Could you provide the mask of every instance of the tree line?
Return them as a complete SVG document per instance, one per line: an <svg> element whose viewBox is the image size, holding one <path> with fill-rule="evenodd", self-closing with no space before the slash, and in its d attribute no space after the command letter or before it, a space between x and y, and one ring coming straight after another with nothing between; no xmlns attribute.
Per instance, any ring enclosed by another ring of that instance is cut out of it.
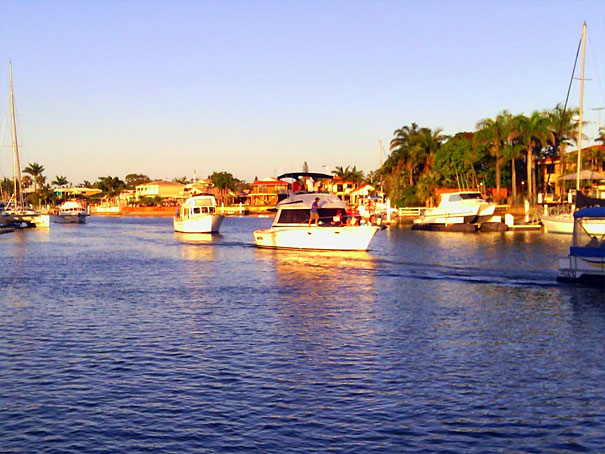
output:
<svg viewBox="0 0 605 454"><path fill-rule="evenodd" d="M578 122L576 109L564 109L560 104L551 110L535 111L530 115L514 115L504 109L494 118L486 118L477 122L475 131L458 133L452 136L443 135L440 128L419 127L416 123L396 129L390 144L390 154L381 168L376 171L378 177L382 180L385 193L398 205L422 205L429 199L434 198L436 188L496 188L494 198L500 203L500 187L509 188L512 204L522 196L535 203L538 192L545 192L550 181L544 182L536 163L548 157L561 159L561 175L574 168L577 152L567 153L567 147L572 144L577 145ZM603 152L594 149L582 155L584 169L588 166L595 168L605 157ZM596 140L605 144L605 130L601 129Z"/></svg>
<svg viewBox="0 0 605 454"><path fill-rule="evenodd" d="M505 109L494 117L478 121L473 132L460 132L452 136L444 135L441 128L420 127L415 123L396 129L390 142L388 158L380 168L367 174L353 166L336 166L331 173L336 177L362 184L368 183L383 191L397 206L423 206L430 198L434 201L436 188L484 189L495 188L494 198L500 203L500 191L502 187L509 189L510 201L514 203L524 196L534 204L538 192L546 192L546 186L554 182L544 180L536 163L546 158L560 158L561 175L575 169L577 152L567 153L568 146L577 143L578 128L577 109L566 109L558 104L553 110L533 111L529 116L521 114L515 116ZM23 169L22 186L35 189L28 196L29 203L50 204L58 202L53 187L68 187L70 183L65 176L58 175L48 184L44 166L35 162ZM116 176L102 176L95 182L85 181L75 186L99 188L102 192L101 196L114 197L123 191L153 181L146 175L132 172L123 179ZM241 191L250 187L246 182L225 171L211 173L208 178L220 192ZM605 158L604 153L596 148L582 153L583 167L597 170ZM0 181L1 198L8 198L13 190L12 180L5 178ZM600 129L596 141L605 144L605 129ZM184 184L194 182L186 176L172 180ZM305 161L302 171L309 171Z"/></svg>

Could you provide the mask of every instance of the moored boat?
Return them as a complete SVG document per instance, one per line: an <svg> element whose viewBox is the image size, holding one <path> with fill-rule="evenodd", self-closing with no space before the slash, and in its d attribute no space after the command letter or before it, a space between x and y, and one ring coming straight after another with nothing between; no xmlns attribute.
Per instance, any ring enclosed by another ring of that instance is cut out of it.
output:
<svg viewBox="0 0 605 454"><path fill-rule="evenodd" d="M50 216L37 211L25 203L22 187L21 169L20 164L16 122L15 107L12 78L12 63L9 61L9 90L10 96L11 118L12 147L13 155L13 195L0 214L1 217L0 224L9 225L16 228L27 228L31 227L42 228L50 228Z"/></svg>
<svg viewBox="0 0 605 454"><path fill-rule="evenodd" d="M218 233L225 216L216 213L216 200L214 196L208 195L197 195L187 198L179 208L173 219L173 227L176 232L189 233Z"/></svg>
<svg viewBox="0 0 605 454"><path fill-rule="evenodd" d="M438 206L433 208L429 208L422 211L419 218L414 221L412 228L414 230L425 230L440 231L444 230L463 231L476 231L475 224L479 225L490 220L494 214L496 204L490 203L484 200L480 192L474 191L460 191L456 192L446 193L441 194L440 202Z"/></svg>
<svg viewBox="0 0 605 454"><path fill-rule="evenodd" d="M573 214L574 221L574 225L569 255L559 260L559 265L557 281L562 282L595 283L602 286L605 290L605 233L598 235L592 234L587 231L585 225L599 219L605 226L605 207L593 207L579 210Z"/></svg>
<svg viewBox="0 0 605 454"><path fill-rule="evenodd" d="M53 222L58 223L73 223L82 224L86 222L88 216L88 212L84 206L80 201L76 200L69 200L64 202L59 206L58 213L53 216Z"/></svg>

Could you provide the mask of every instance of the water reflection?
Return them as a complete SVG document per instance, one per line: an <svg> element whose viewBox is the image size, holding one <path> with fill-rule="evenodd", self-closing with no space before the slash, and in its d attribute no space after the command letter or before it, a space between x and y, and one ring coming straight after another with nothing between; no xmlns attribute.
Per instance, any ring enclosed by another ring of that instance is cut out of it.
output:
<svg viewBox="0 0 605 454"><path fill-rule="evenodd" d="M258 249L255 253L257 260L267 264L266 269L274 268L273 285L277 291L278 298L274 309L280 322L276 327L280 335L292 340L291 348L305 358L313 357L313 361L332 361L334 356L345 355L340 350L343 346L358 342L361 338L372 334L367 326L373 326L371 322L375 317L374 308L376 295L375 282L375 258L367 252L315 251L291 251Z"/></svg>
<svg viewBox="0 0 605 454"><path fill-rule="evenodd" d="M215 244L221 240L222 235L215 233L198 233L194 234L190 233L179 233L175 232L174 235L179 243L179 251L182 258L186 260L214 260L216 257L216 251Z"/></svg>
<svg viewBox="0 0 605 454"><path fill-rule="evenodd" d="M174 232L174 235L177 240L183 243L204 244L217 242L221 240L222 236L220 233L188 233Z"/></svg>

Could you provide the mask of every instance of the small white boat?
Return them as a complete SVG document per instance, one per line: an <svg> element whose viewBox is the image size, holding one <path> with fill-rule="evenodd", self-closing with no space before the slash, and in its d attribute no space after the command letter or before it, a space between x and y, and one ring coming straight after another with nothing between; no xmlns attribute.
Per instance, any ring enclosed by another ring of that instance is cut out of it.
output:
<svg viewBox="0 0 605 454"><path fill-rule="evenodd" d="M572 234L574 229L574 220L573 213L559 213L557 214L545 215L541 217L541 221L544 227L545 232L559 234ZM605 234L605 221L596 218L594 219L588 219L584 221L583 226L588 234L600 236ZM576 202L578 208L582 208L605 203L604 199L588 198L578 193Z"/></svg>
<svg viewBox="0 0 605 454"><path fill-rule="evenodd" d="M412 229L417 230L440 230L439 226L445 229L451 225L470 224L478 224L489 221L494 214L496 204L485 201L480 192L472 191L458 191L460 192L445 193L441 194L440 204L436 207L423 210L420 215L419 219L414 220Z"/></svg>
<svg viewBox="0 0 605 454"><path fill-rule="evenodd" d="M596 284L602 286L605 290L605 233L598 235L589 233L585 228L586 224L598 220L605 224L605 207L593 207L579 210L573 214L574 220L574 225L571 244L570 251L568 256L559 260L559 265L557 281L562 282L572 282Z"/></svg>
<svg viewBox="0 0 605 454"><path fill-rule="evenodd" d="M224 218L224 216L216 213L216 200L214 196L208 195L197 195L186 199L177 212L173 219L173 224L175 232L190 233L218 233Z"/></svg>
<svg viewBox="0 0 605 454"><path fill-rule="evenodd" d="M294 193L276 205L276 215L270 228L253 231L257 246L265 248L302 249L327 250L362 251L367 250L376 232L385 227L370 225L352 225L345 223L337 222L337 225L333 224L338 215L346 213L346 204L334 194L320 193ZM319 198L319 223L309 225L309 220L311 207L316 198Z"/></svg>
<svg viewBox="0 0 605 454"><path fill-rule="evenodd" d="M62 203L59 207L58 214L53 216L53 222L58 223L73 223L82 224L86 223L87 218L88 214L87 210L81 202L77 200L69 200Z"/></svg>

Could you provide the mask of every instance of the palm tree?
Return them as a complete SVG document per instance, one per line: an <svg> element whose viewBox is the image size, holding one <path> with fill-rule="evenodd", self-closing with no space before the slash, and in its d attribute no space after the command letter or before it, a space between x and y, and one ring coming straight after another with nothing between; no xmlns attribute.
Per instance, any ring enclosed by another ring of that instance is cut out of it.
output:
<svg viewBox="0 0 605 454"><path fill-rule="evenodd" d="M523 145L527 156L526 162L527 166L527 195L530 203L533 203L535 196L535 188L534 161L533 153L536 148L545 146L549 139L554 143L553 133L549 128L549 119L543 112L535 111L528 117L521 115L517 116L514 121L515 125L515 134Z"/></svg>
<svg viewBox="0 0 605 454"><path fill-rule="evenodd" d="M44 183L45 179L42 175L45 169L43 166L35 162L28 164L28 166L22 171L30 175L31 175L35 185L34 189L37 191L38 187L41 187Z"/></svg>
<svg viewBox="0 0 605 454"><path fill-rule="evenodd" d="M477 125L478 132L475 136L478 142L487 145L490 153L496 160L495 166L496 174L496 203L500 202L501 173L502 159L502 151L505 145L510 142L511 133L513 129L512 120L512 115L506 110L504 110L497 115L496 120L489 118L481 120Z"/></svg>
<svg viewBox="0 0 605 454"><path fill-rule="evenodd" d="M434 131L429 128L423 128L412 138L416 148L415 159L418 165L422 166L422 171L424 175L429 173L434 163L435 154L445 140L446 140L450 137L442 134L442 128L436 128Z"/></svg>
<svg viewBox="0 0 605 454"><path fill-rule="evenodd" d="M512 205L516 204L517 198L516 160L520 158L523 148L522 144L516 144L511 140L504 146L503 151L503 156L505 161L511 161L511 203Z"/></svg>
<svg viewBox="0 0 605 454"><path fill-rule="evenodd" d="M23 188L29 188L33 184L33 180L32 179L29 175L26 175L22 177L21 184Z"/></svg>
<svg viewBox="0 0 605 454"><path fill-rule="evenodd" d="M331 173L336 177L343 179L345 179L345 175L349 172L349 167L348 165L345 169L341 166L336 166L335 168Z"/></svg>
<svg viewBox="0 0 605 454"><path fill-rule="evenodd" d="M59 187L63 187L68 185L70 183L69 182L65 176L56 176L55 180L54 180L50 183L52 184Z"/></svg>
<svg viewBox="0 0 605 454"><path fill-rule="evenodd" d="M570 142L577 134L579 123L574 118L579 114L579 109L564 109L559 103L548 115L550 122L550 129L553 134L553 146L560 159L560 174L564 176L566 168L566 149ZM562 184L560 192L564 192L564 187Z"/></svg>
<svg viewBox="0 0 605 454"><path fill-rule="evenodd" d="M414 179L413 175L415 166L415 154L418 149L412 149L410 142L410 138L416 136L419 131L418 126L415 122L410 126L404 126L394 131L394 137L390 143L390 148L391 154L383 166L386 172L391 171L399 173L403 167L408 172L409 180L409 186L414 186Z"/></svg>

